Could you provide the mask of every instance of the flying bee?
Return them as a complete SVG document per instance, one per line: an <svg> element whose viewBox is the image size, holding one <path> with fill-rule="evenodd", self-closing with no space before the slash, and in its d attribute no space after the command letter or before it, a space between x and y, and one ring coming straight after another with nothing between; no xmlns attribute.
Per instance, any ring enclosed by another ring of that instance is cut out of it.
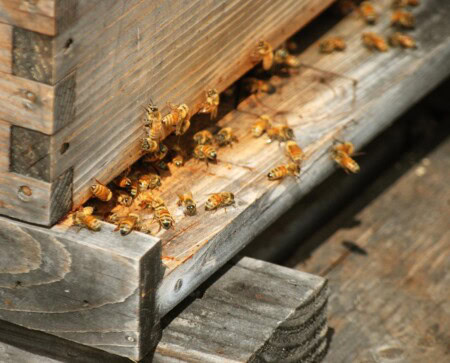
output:
<svg viewBox="0 0 450 363"><path fill-rule="evenodd" d="M288 142L287 140L285 147L285 151L289 158L294 162L298 164L302 162L304 159L304 154L302 149L301 148L295 141L289 140Z"/></svg>
<svg viewBox="0 0 450 363"><path fill-rule="evenodd" d="M84 207L75 212L73 216L73 220L75 225L83 226L93 231L99 231L101 228L101 224L99 220L91 214L93 214L93 208L91 207Z"/></svg>
<svg viewBox="0 0 450 363"><path fill-rule="evenodd" d="M266 41L262 40L260 40L257 44L255 51L252 53L252 57L251 58L256 62L258 62L262 60L262 66L264 70L268 71L272 67L274 55L272 46Z"/></svg>
<svg viewBox="0 0 450 363"><path fill-rule="evenodd" d="M162 123L164 127L169 128L175 128L176 135L182 135L187 131L190 126L189 113L189 109L186 104L182 104L177 106L169 103L169 107L171 108L171 112L162 118Z"/></svg>
<svg viewBox="0 0 450 363"><path fill-rule="evenodd" d="M335 51L344 51L346 48L346 42L340 37L331 37L327 39L326 39L321 42L320 41L319 48L321 53L327 53L327 54L331 53Z"/></svg>
<svg viewBox="0 0 450 363"><path fill-rule="evenodd" d="M137 214L131 213L127 216L122 218L119 222L115 230L116 231L118 230L121 235L124 236L129 234L134 228L139 220L139 216Z"/></svg>
<svg viewBox="0 0 450 363"><path fill-rule="evenodd" d="M173 218L164 203L159 205L154 207L154 220L158 221L159 226L158 233L161 229L161 227L167 230L173 227L173 226L175 222Z"/></svg>
<svg viewBox="0 0 450 363"><path fill-rule="evenodd" d="M274 85L267 81L258 79L256 78L251 77L249 78L245 78L243 81L245 86L248 91L249 92L253 94L259 94L263 93L272 94L276 92L276 89Z"/></svg>
<svg viewBox="0 0 450 363"><path fill-rule="evenodd" d="M162 143L160 143L157 151L150 153L147 154L141 159L145 162L155 162L164 159L167 154L169 150L168 150L167 146Z"/></svg>
<svg viewBox="0 0 450 363"><path fill-rule="evenodd" d="M215 139L218 145L221 146L231 145L232 143L237 141L237 139L232 130L230 127L226 127L222 129L215 135Z"/></svg>
<svg viewBox="0 0 450 363"><path fill-rule="evenodd" d="M398 32L396 32L391 36L389 40L391 45L395 47L400 46L404 48L410 48L414 49L418 47L417 46L415 40L411 36Z"/></svg>
<svg viewBox="0 0 450 363"><path fill-rule="evenodd" d="M143 121L144 125L151 128L153 124L158 123L161 121L162 116L158 108L151 102L151 103L144 107L145 112Z"/></svg>
<svg viewBox="0 0 450 363"><path fill-rule="evenodd" d="M130 213L130 208L120 204L117 204L111 211L107 219L109 223L118 224L121 219L129 215Z"/></svg>
<svg viewBox="0 0 450 363"><path fill-rule="evenodd" d="M155 198L152 193L152 190L147 190L142 192L137 195L133 202L133 207L136 209L145 209L151 207L153 202L154 202Z"/></svg>
<svg viewBox="0 0 450 363"><path fill-rule="evenodd" d="M354 145L350 142L346 141L345 142L339 141L333 145L333 151L337 152L338 151L343 152L350 156L354 155L355 149Z"/></svg>
<svg viewBox="0 0 450 363"><path fill-rule="evenodd" d="M371 24L371 25L375 24L378 20L379 16L379 14L372 2L367 1L363 1L360 5L359 10L360 13L362 17L363 17L367 24Z"/></svg>
<svg viewBox="0 0 450 363"><path fill-rule="evenodd" d="M301 169L299 164L295 163L291 163L284 165L280 165L276 167L271 169L267 175L268 179L272 181L283 179L288 176L293 176L298 177L300 174Z"/></svg>
<svg viewBox="0 0 450 363"><path fill-rule="evenodd" d="M207 145L199 145L197 146L196 146L193 153L194 157L200 160L204 160L208 165L208 160L210 160L215 161L217 157L217 152L215 148L211 146Z"/></svg>
<svg viewBox="0 0 450 363"><path fill-rule="evenodd" d="M278 64L283 64L291 68L298 68L302 65L299 58L295 56L290 54L287 49L282 48L277 50L276 51L274 55L274 62Z"/></svg>
<svg viewBox="0 0 450 363"><path fill-rule="evenodd" d="M101 183L97 180L96 179L96 183L97 184L91 185L90 189L92 194L98 199L105 202L110 201L113 195L112 191L107 187Z"/></svg>
<svg viewBox="0 0 450 363"><path fill-rule="evenodd" d="M392 6L394 8L401 8L409 6L416 6L420 5L420 0L394 0Z"/></svg>
<svg viewBox="0 0 450 363"><path fill-rule="evenodd" d="M391 18L391 25L396 26L398 26L407 29L413 29L415 26L415 20L414 15L410 12L401 10L397 10L392 13Z"/></svg>
<svg viewBox="0 0 450 363"><path fill-rule="evenodd" d="M117 197L117 202L122 205L125 206L129 207L132 203L133 202L133 198L129 195L127 193L121 192Z"/></svg>
<svg viewBox="0 0 450 363"><path fill-rule="evenodd" d="M152 174L149 174L143 175L139 178L138 183L139 192L142 192L148 189L154 189L160 186L161 186L161 180L159 176L159 175L151 173Z"/></svg>
<svg viewBox="0 0 450 363"><path fill-rule="evenodd" d="M192 216L196 214L196 204L194 200L193 201L192 193L190 192L188 193L182 194L178 194L179 199L177 203L178 206L183 206L183 210L185 215L187 215Z"/></svg>
<svg viewBox="0 0 450 363"><path fill-rule="evenodd" d="M206 130L202 130L194 134L193 138L194 142L198 145L202 145L211 144L214 138L210 131Z"/></svg>
<svg viewBox="0 0 450 363"><path fill-rule="evenodd" d="M216 118L218 110L218 107L220 103L220 96L219 92L215 89L209 89L206 93L206 100L203 104L201 109L200 109L199 113L208 113L210 114L210 118L212 119Z"/></svg>
<svg viewBox="0 0 450 363"><path fill-rule="evenodd" d="M362 34L362 40L365 46L371 50L377 50L381 52L385 52L388 51L388 46L386 42L382 37L377 34L373 32L366 32Z"/></svg>
<svg viewBox="0 0 450 363"><path fill-rule="evenodd" d="M290 140L294 138L294 133L292 129L287 126L283 125L279 126L273 126L266 130L270 142L277 140L281 142L284 141Z"/></svg>
<svg viewBox="0 0 450 363"><path fill-rule="evenodd" d="M233 205L235 202L234 198L234 194L230 192L219 192L221 193L217 193L210 195L205 204L205 210L215 210L221 207L225 207Z"/></svg>
<svg viewBox="0 0 450 363"><path fill-rule="evenodd" d="M267 129L271 127L271 121L269 116L264 114L260 116L259 116L257 121L252 125L251 130L252 136L256 138L260 137Z"/></svg>
<svg viewBox="0 0 450 363"><path fill-rule="evenodd" d="M350 172L354 173L358 173L360 170L360 168L356 161L350 157L347 153L339 150L335 150L332 154L332 158L337 164L343 168L346 173Z"/></svg>

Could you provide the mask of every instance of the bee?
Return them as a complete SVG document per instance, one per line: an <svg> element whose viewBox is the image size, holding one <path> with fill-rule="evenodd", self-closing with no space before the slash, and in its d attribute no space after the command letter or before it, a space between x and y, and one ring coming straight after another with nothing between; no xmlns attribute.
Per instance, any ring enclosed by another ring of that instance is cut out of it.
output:
<svg viewBox="0 0 450 363"><path fill-rule="evenodd" d="M161 140L163 135L163 124L160 118L160 120L159 120L154 120L151 126L152 127L144 127L144 129L147 135L146 139L150 146L154 145L155 144L150 142L153 141L157 143L158 145ZM153 152L153 149L150 149L149 152Z"/></svg>
<svg viewBox="0 0 450 363"><path fill-rule="evenodd" d="M420 5L420 0L394 0L392 6L394 8L401 8L409 6L416 6Z"/></svg>
<svg viewBox="0 0 450 363"><path fill-rule="evenodd" d="M207 145L198 145L194 150L194 157L200 160L205 160L207 164L209 159L210 160L215 161L217 157L217 153L214 147Z"/></svg>
<svg viewBox="0 0 450 363"><path fill-rule="evenodd" d="M111 211L107 219L110 223L117 224L123 218L129 215L130 213L130 208L120 204L117 204Z"/></svg>
<svg viewBox="0 0 450 363"><path fill-rule="evenodd" d="M91 185L90 189L93 195L94 196L98 199L105 202L110 201L113 195L112 191L107 187L101 183L97 180L96 179L96 184L92 185Z"/></svg>
<svg viewBox="0 0 450 363"><path fill-rule="evenodd" d="M291 141L287 141L285 147L285 151L289 158L294 162L298 164L302 162L304 158L304 154L303 151L299 145L294 141L289 140Z"/></svg>
<svg viewBox="0 0 450 363"><path fill-rule="evenodd" d="M353 173L359 173L360 168L356 161L351 158L354 154L355 150L354 149L354 145L350 142L338 142L333 146L332 155L332 159L348 173L349 171Z"/></svg>
<svg viewBox="0 0 450 363"><path fill-rule="evenodd" d="M137 195L133 202L133 207L136 209L145 209L151 207L153 202L154 202L155 198L153 195L151 190L147 190L142 192Z"/></svg>
<svg viewBox="0 0 450 363"><path fill-rule="evenodd" d="M413 48L413 49L417 48L417 46L415 40L411 36L398 32L396 32L391 36L389 40L391 45L395 47L400 46L404 48Z"/></svg>
<svg viewBox="0 0 450 363"><path fill-rule="evenodd" d="M161 160L165 158L169 150L168 150L167 146L162 143L160 143L157 150L155 152L149 153L144 156L142 160L145 162L155 162Z"/></svg>
<svg viewBox="0 0 450 363"><path fill-rule="evenodd" d="M115 231L119 230L119 233L123 236L128 235L134 228L138 222L140 217L136 214L131 213L127 216L120 219L119 223L116 228Z"/></svg>
<svg viewBox="0 0 450 363"><path fill-rule="evenodd" d="M129 188L131 185L131 180L126 176L122 174L123 175L119 175L114 181L114 182L118 187L123 188Z"/></svg>
<svg viewBox="0 0 450 363"><path fill-rule="evenodd" d="M367 1L363 1L360 5L359 9L360 13L366 22L367 24L371 24L371 25L375 24L378 20L379 16L379 14L376 9L372 2Z"/></svg>
<svg viewBox="0 0 450 363"><path fill-rule="evenodd" d="M219 192L221 193L217 193L210 195L205 204L205 210L215 210L221 207L225 207L233 205L235 202L234 198L234 194L230 192Z"/></svg>
<svg viewBox="0 0 450 363"><path fill-rule="evenodd" d="M214 138L210 131L206 130L202 130L194 134L193 138L194 142L198 145L202 145L211 144Z"/></svg>
<svg viewBox="0 0 450 363"><path fill-rule="evenodd" d="M301 169L299 164L294 163L290 163L285 165L280 165L276 167L271 169L267 175L268 179L271 181L279 180L284 178L287 176L293 176L298 177L300 173Z"/></svg>
<svg viewBox="0 0 450 363"><path fill-rule="evenodd" d="M141 150L145 151L146 152L152 153L157 151L159 147L159 142L156 141L151 139L152 138L146 137L148 138L142 138L141 141Z"/></svg>
<svg viewBox="0 0 450 363"><path fill-rule="evenodd" d="M299 58L295 56L290 54L287 49L281 48L276 51L274 55L274 59L275 63L287 65L289 67L293 68L297 68L301 66L301 63Z"/></svg>
<svg viewBox="0 0 450 363"><path fill-rule="evenodd" d="M290 140L294 138L294 133L292 129L287 126L282 125L280 126L273 126L266 130L268 136L270 140L270 142L274 140L283 141L285 141Z"/></svg>
<svg viewBox="0 0 450 363"><path fill-rule="evenodd" d="M139 178L138 183L139 192L142 192L148 189L154 189L160 186L161 186L161 180L159 176L159 175L151 173L152 174L149 174L143 175Z"/></svg>
<svg viewBox="0 0 450 363"><path fill-rule="evenodd" d="M93 231L99 231L101 228L101 224L99 220L95 217L92 215L94 210L93 207L84 207L75 212L73 216L75 225L83 226Z"/></svg>
<svg viewBox="0 0 450 363"><path fill-rule="evenodd" d="M362 34L362 40L365 46L371 50L377 50L381 52L385 52L388 51L388 46L386 42L382 37L377 34L373 32L366 32Z"/></svg>
<svg viewBox="0 0 450 363"><path fill-rule="evenodd" d="M351 142L345 141L346 142L339 141L334 144L333 149L334 151L338 151L343 152L349 155L350 156L354 155L355 150L354 146Z"/></svg>
<svg viewBox="0 0 450 363"><path fill-rule="evenodd" d="M263 93L271 94L275 93L276 89L270 82L262 80L255 78L248 78L244 79L244 84L249 93L255 94L254 93L258 94Z"/></svg>
<svg viewBox="0 0 450 363"><path fill-rule="evenodd" d="M342 38L338 37L332 37L322 41L319 45L320 52L329 54L335 51L344 51L346 48L346 43Z"/></svg>
<svg viewBox="0 0 450 363"><path fill-rule="evenodd" d="M167 230L171 228L175 222L173 218L165 205L166 204L157 204L159 205L154 205L153 210L154 208L154 220L158 221L159 226L158 233L161 229L161 227Z"/></svg>
<svg viewBox="0 0 450 363"><path fill-rule="evenodd" d="M258 62L262 60L262 65L263 69L267 71L272 67L274 55L272 46L266 41L262 40L260 40L257 44L256 48L252 55L252 59Z"/></svg>
<svg viewBox="0 0 450 363"><path fill-rule="evenodd" d="M133 198L129 195L127 193L121 192L117 197L117 202L122 205L125 206L129 207L132 203L133 202Z"/></svg>
<svg viewBox="0 0 450 363"><path fill-rule="evenodd" d="M251 130L252 136L256 138L260 137L269 127L271 127L270 117L268 115L262 114L264 115L259 116L257 121L252 125Z"/></svg>
<svg viewBox="0 0 450 363"><path fill-rule="evenodd" d="M183 206L184 212L185 216L186 215L192 216L196 214L196 204L193 199L192 194L191 192L183 194L178 194L179 199L177 203L178 206Z"/></svg>
<svg viewBox="0 0 450 363"><path fill-rule="evenodd" d="M153 124L158 123L161 121L162 116L158 108L151 102L151 103L144 107L145 112L143 121L144 125L151 128Z"/></svg>
<svg viewBox="0 0 450 363"><path fill-rule="evenodd" d="M338 10L341 15L346 15L350 14L353 10L355 10L356 5L355 4L352 0L339 0L337 4Z"/></svg>
<svg viewBox="0 0 450 363"><path fill-rule="evenodd" d="M220 103L220 95L216 89L209 89L206 93L206 101L204 102L202 107L199 113L208 113L210 114L210 118L212 119L216 118L218 110L218 107Z"/></svg>
<svg viewBox="0 0 450 363"><path fill-rule="evenodd" d="M236 137L233 133L231 128L229 127L224 127L226 128L222 128L215 136L215 139L218 145L221 146L230 145L230 147L232 143L237 141Z"/></svg>
<svg viewBox="0 0 450 363"><path fill-rule="evenodd" d="M175 128L176 135L182 135L187 131L190 126L189 112L189 108L186 104L182 104L178 106L169 103L169 107L171 108L171 112L162 118L162 124L167 128Z"/></svg>
<svg viewBox="0 0 450 363"><path fill-rule="evenodd" d="M399 10L397 10L392 13L391 18L391 25L396 26L398 26L407 29L413 29L415 26L415 20L414 15L410 12Z"/></svg>
<svg viewBox="0 0 450 363"><path fill-rule="evenodd" d="M132 184L130 188L130 193L132 197L136 197L138 195L139 189L138 181L137 180L133 180L135 181L132 181Z"/></svg>
<svg viewBox="0 0 450 363"><path fill-rule="evenodd" d="M172 162L173 162L175 166L180 167L184 165L184 159L182 155L181 154L177 154L177 155L173 157Z"/></svg>

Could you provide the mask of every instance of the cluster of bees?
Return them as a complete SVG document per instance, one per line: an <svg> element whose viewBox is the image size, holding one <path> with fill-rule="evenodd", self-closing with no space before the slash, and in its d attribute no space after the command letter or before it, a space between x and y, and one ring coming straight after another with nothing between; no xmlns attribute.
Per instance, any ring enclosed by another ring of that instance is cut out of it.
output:
<svg viewBox="0 0 450 363"><path fill-rule="evenodd" d="M163 116L158 107L151 101L144 109L143 123L142 127L143 133L140 143L143 154L142 161L146 170L138 174L130 172L130 168L114 180L113 189L97 181L91 187L92 196L103 203L113 203L113 208L109 209L105 220L116 225L116 229L122 235L127 235L134 229L151 235L154 223L165 230L172 228L175 222L164 200L153 192L162 185L160 176L156 173L147 171L152 168L156 171L155 165L162 169L167 169L164 160L169 152L169 147L162 142L169 134L184 135L191 126L191 111L186 104L177 104L168 103L169 113ZM294 131L287 125L275 124L269 114L257 115L257 119L251 126L250 131L253 138L259 138L266 133L268 143L275 141L284 144L284 151L288 161L269 170L266 177L271 181L280 180L288 176L299 177L302 163L305 159L305 154L294 138ZM207 130L200 130L193 135L191 140L194 145L192 156L198 160L208 163L217 161L218 148L231 145L238 141L231 127L224 127L214 134ZM277 68L298 68L302 65L298 57L293 55L284 47L274 50L270 43L260 39L251 55L253 63L261 63L262 70L267 72ZM335 141L331 149L331 158L348 173L358 173L360 169L358 163L352 158L356 155L353 144L347 141ZM392 25L408 29L414 28L414 16L403 8L419 5L419 0L395 0L393 4ZM71 224L97 231L101 229L101 223L94 213L94 206L82 207L70 214ZM368 24L376 24L380 15L375 6L369 1L364 1L357 6L354 1L342 0L340 4L342 9L352 11L356 9ZM234 205L235 201L234 193L229 192L218 192L210 195L205 203L205 210L210 211ZM206 93L198 113L209 114L211 119L216 119L221 98L217 90L209 89ZM177 204L186 216L193 216L197 214L197 206L191 192L179 194ZM346 50L346 42L341 37L331 37L319 43L319 51L323 53ZM273 93L273 87L268 82L255 78L243 79L250 93ZM362 34L363 43L371 49L386 51L389 47L382 37L372 32ZM390 38L391 45L411 48L415 47L414 39L397 31ZM178 167L183 167L185 156L179 144L172 147L172 163Z"/></svg>

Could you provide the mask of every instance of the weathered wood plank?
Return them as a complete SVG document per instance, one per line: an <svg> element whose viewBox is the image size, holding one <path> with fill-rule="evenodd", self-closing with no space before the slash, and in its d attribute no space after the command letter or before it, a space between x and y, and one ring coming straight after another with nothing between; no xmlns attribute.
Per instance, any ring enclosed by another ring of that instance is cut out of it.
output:
<svg viewBox="0 0 450 363"><path fill-rule="evenodd" d="M12 72L12 26L5 24L0 24L0 72L11 74Z"/></svg>
<svg viewBox="0 0 450 363"><path fill-rule="evenodd" d="M170 168L171 175L163 178L164 190L162 194L169 207L176 208L176 193L188 188L192 190L199 210L203 210L203 202L208 194L220 191L232 191L236 196L236 208L205 215L203 211L196 217L176 216L176 230L165 231L160 235L163 240L163 261L167 267L166 275L158 291L158 305L162 315L167 312L234 254L242 248L259 232L327 176L335 167L330 159L329 150L334 138L351 140L358 148L390 124L400 114L450 73L450 65L446 60L450 55L450 23L444 20L450 13L450 7L437 1L429 1L417 9L418 27L414 34L420 47L414 51L393 50L383 54L372 53L361 45L361 32L366 28L359 18L350 16L323 36L340 35L346 39L349 51L345 54L319 55L317 41L301 55L301 60L307 64L357 79L356 100L353 107L353 83L349 79L309 69L302 70L289 80L272 80L278 87L278 93L262 98L262 102L273 109L287 111L286 121L294 130L299 143L304 149L308 160L304 162L300 183L288 179L280 183L270 183L266 176L268 169L287 161L276 143L268 145L261 139L252 139L247 130L254 118L250 115L237 112L231 113L219 122L219 126L232 126L240 142L232 148L221 149L218 155L219 163L206 169L204 165L189 161L184 168ZM251 102L245 102L239 108L257 114L270 113L266 107L252 107ZM390 27L387 18L373 29L382 33ZM181 277L184 282L182 288L175 291L174 287ZM381 4L387 9L391 3L386 1ZM439 10L439 16L431 16Z"/></svg>
<svg viewBox="0 0 450 363"><path fill-rule="evenodd" d="M155 288L161 276L160 244L158 240L142 234L134 234L124 237L114 233L112 226L103 224L101 234L83 230L79 231L61 226L48 229L27 225L0 217L0 240L2 252L0 267L0 318L29 329L45 332L76 342L138 360L153 348L149 342L157 321L155 310Z"/></svg>
<svg viewBox="0 0 450 363"><path fill-rule="evenodd" d="M10 124L4 121L0 120L0 173L9 171L9 164L10 138Z"/></svg>
<svg viewBox="0 0 450 363"><path fill-rule="evenodd" d="M24 1L20 0L0 0L0 22L48 35L56 35L55 5L55 0Z"/></svg>
<svg viewBox="0 0 450 363"><path fill-rule="evenodd" d="M327 330L326 315L326 306L328 293L326 281L315 276L297 272L285 268L249 258L243 258L236 262L227 264L206 286L203 295L177 311L175 316L165 328L154 357L154 362L207 362L264 362L297 361L308 362L310 357L318 357L327 344L323 344Z"/></svg>
<svg viewBox="0 0 450 363"><path fill-rule="evenodd" d="M41 355L35 354L5 343L0 342L0 358L3 363L57 363L58 361Z"/></svg>
<svg viewBox="0 0 450 363"><path fill-rule="evenodd" d="M435 151L412 164L410 154L380 178L319 232L305 242L317 245L310 257L297 264L296 268L322 274L330 280L330 326L335 330L326 361L336 363L353 361L376 362L439 362L448 360L448 327L450 322L448 314L450 295L448 290L450 261L448 217L450 213L448 181L450 177L450 142L447 138ZM343 244L346 240L366 253L351 253ZM348 220L359 221L351 227L341 228Z"/></svg>

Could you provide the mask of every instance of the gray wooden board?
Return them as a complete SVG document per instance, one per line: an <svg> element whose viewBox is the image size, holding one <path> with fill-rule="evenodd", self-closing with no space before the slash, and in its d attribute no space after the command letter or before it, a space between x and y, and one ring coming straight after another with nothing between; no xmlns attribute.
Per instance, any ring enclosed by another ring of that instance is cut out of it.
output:
<svg viewBox="0 0 450 363"><path fill-rule="evenodd" d="M229 263L210 281L206 285L203 295L189 303L181 312L174 312L174 317L164 329L154 357L154 362L169 362L173 361L186 362L287 362L308 361L309 357L320 355L325 346L325 336L327 331L326 316L326 305L328 293L326 280L318 277L245 257Z"/></svg>
<svg viewBox="0 0 450 363"><path fill-rule="evenodd" d="M0 342L0 362L3 363L54 363L59 362L59 360L55 360L51 358L45 357L41 355L35 354L5 343Z"/></svg>

